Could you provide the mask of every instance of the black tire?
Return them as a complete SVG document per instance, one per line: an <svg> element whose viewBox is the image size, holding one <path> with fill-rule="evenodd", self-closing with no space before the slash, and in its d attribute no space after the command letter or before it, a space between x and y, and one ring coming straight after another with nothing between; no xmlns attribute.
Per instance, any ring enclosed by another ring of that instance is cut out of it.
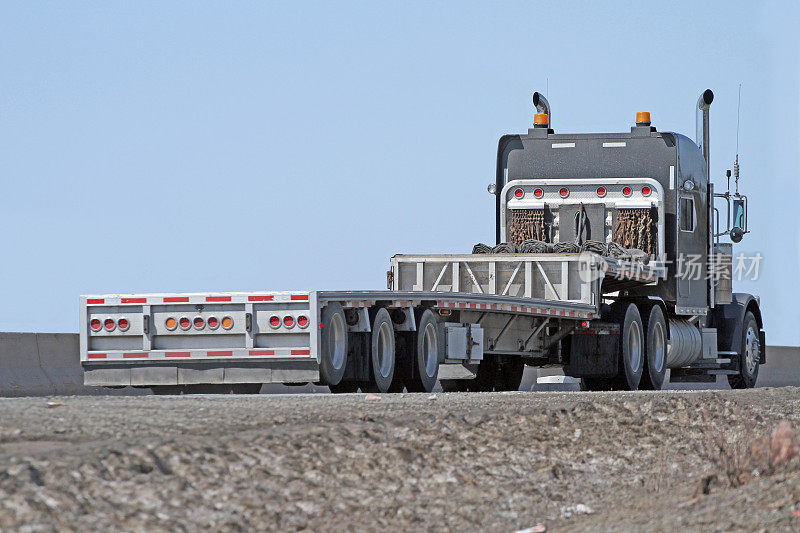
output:
<svg viewBox="0 0 800 533"><path fill-rule="evenodd" d="M429 309L415 312L417 321L412 353L411 376L405 387L411 392L428 392L432 391L438 379L439 358L441 349L438 332L438 322L434 313Z"/></svg>
<svg viewBox="0 0 800 533"><path fill-rule="evenodd" d="M742 339L740 353L738 354L739 364L739 373L735 375L729 375L728 380L731 388L736 389L754 388L758 376L761 351L759 329L758 324L752 312L748 311L745 315L742 325Z"/></svg>
<svg viewBox="0 0 800 533"><path fill-rule="evenodd" d="M231 389L233 394L244 394L248 395L259 394L262 387L262 383L243 383L239 384L235 384L231 385Z"/></svg>
<svg viewBox="0 0 800 533"><path fill-rule="evenodd" d="M150 387L152 394L157 395L181 395L183 392L183 387L179 385L171 385L167 386L161 385L163 386L154 386Z"/></svg>
<svg viewBox="0 0 800 533"><path fill-rule="evenodd" d="M521 359L517 357L509 360L498 366L494 387L496 391L518 391L522 381L525 366Z"/></svg>
<svg viewBox="0 0 800 533"><path fill-rule="evenodd" d="M439 380L442 387L443 392L465 392L468 390L469 380L465 379L443 379Z"/></svg>
<svg viewBox="0 0 800 533"><path fill-rule="evenodd" d="M627 390L631 391L638 390L643 371L645 356L644 330L642 320L637 307L633 302L627 306L621 325L621 333L619 357L619 372L615 380L614 388L621 390Z"/></svg>
<svg viewBox="0 0 800 533"><path fill-rule="evenodd" d="M667 339L668 327L662 310L659 305L652 305L645 326L646 333L645 356L646 361L639 386L640 390L661 390L664 383L666 372Z"/></svg>
<svg viewBox="0 0 800 533"><path fill-rule="evenodd" d="M370 312L371 318L370 361L371 382L377 387L377 392L384 393L388 392L394 378L396 355L395 335L393 323L389 312L384 307Z"/></svg>
<svg viewBox="0 0 800 533"><path fill-rule="evenodd" d="M328 386L332 394L353 393L358 391L359 386L358 382L352 381L342 381L336 385L330 385Z"/></svg>
<svg viewBox="0 0 800 533"><path fill-rule="evenodd" d="M334 302L329 302L322 311L321 321L322 329L321 334L320 383L329 386L339 384L344 376L347 364L348 344L348 335L347 324L341 304Z"/></svg>

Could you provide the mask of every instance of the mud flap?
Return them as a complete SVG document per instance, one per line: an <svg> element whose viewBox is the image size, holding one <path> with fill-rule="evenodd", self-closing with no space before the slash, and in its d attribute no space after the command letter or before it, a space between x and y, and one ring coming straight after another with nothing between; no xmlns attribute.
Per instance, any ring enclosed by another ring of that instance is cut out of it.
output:
<svg viewBox="0 0 800 533"><path fill-rule="evenodd" d="M594 378L609 378L617 375L619 367L619 324L593 324L594 328L585 330L578 330L571 337L570 356L569 361L564 368L565 375L579 378L583 377Z"/></svg>

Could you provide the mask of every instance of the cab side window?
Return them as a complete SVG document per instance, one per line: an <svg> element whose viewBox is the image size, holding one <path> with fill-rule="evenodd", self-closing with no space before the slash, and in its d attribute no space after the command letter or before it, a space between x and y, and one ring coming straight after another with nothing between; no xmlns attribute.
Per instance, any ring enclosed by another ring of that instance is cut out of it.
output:
<svg viewBox="0 0 800 533"><path fill-rule="evenodd" d="M695 218L694 201L692 198L680 198L680 231L693 232L695 228L696 216Z"/></svg>

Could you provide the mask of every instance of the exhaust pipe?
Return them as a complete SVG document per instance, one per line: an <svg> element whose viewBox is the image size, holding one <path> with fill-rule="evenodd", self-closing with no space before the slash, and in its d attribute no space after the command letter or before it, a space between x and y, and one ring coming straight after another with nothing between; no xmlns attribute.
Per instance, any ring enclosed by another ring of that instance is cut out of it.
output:
<svg viewBox="0 0 800 533"><path fill-rule="evenodd" d="M534 92L533 97L533 103L536 108L538 114L548 114L548 121L549 125L552 125L552 117L549 104L544 95L538 92Z"/></svg>
<svg viewBox="0 0 800 533"><path fill-rule="evenodd" d="M706 89L700 96L697 103L696 120L696 143L701 148L707 167L707 177L710 181L710 162L709 139L709 112L710 106L713 101L714 95L710 89Z"/></svg>

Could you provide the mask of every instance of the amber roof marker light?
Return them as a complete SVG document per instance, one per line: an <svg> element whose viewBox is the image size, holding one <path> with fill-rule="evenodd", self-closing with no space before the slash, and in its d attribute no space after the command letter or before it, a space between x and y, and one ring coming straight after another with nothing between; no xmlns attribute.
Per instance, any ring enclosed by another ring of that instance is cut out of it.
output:
<svg viewBox="0 0 800 533"><path fill-rule="evenodd" d="M651 126L651 118L649 112L637 112L636 117L636 126Z"/></svg>

